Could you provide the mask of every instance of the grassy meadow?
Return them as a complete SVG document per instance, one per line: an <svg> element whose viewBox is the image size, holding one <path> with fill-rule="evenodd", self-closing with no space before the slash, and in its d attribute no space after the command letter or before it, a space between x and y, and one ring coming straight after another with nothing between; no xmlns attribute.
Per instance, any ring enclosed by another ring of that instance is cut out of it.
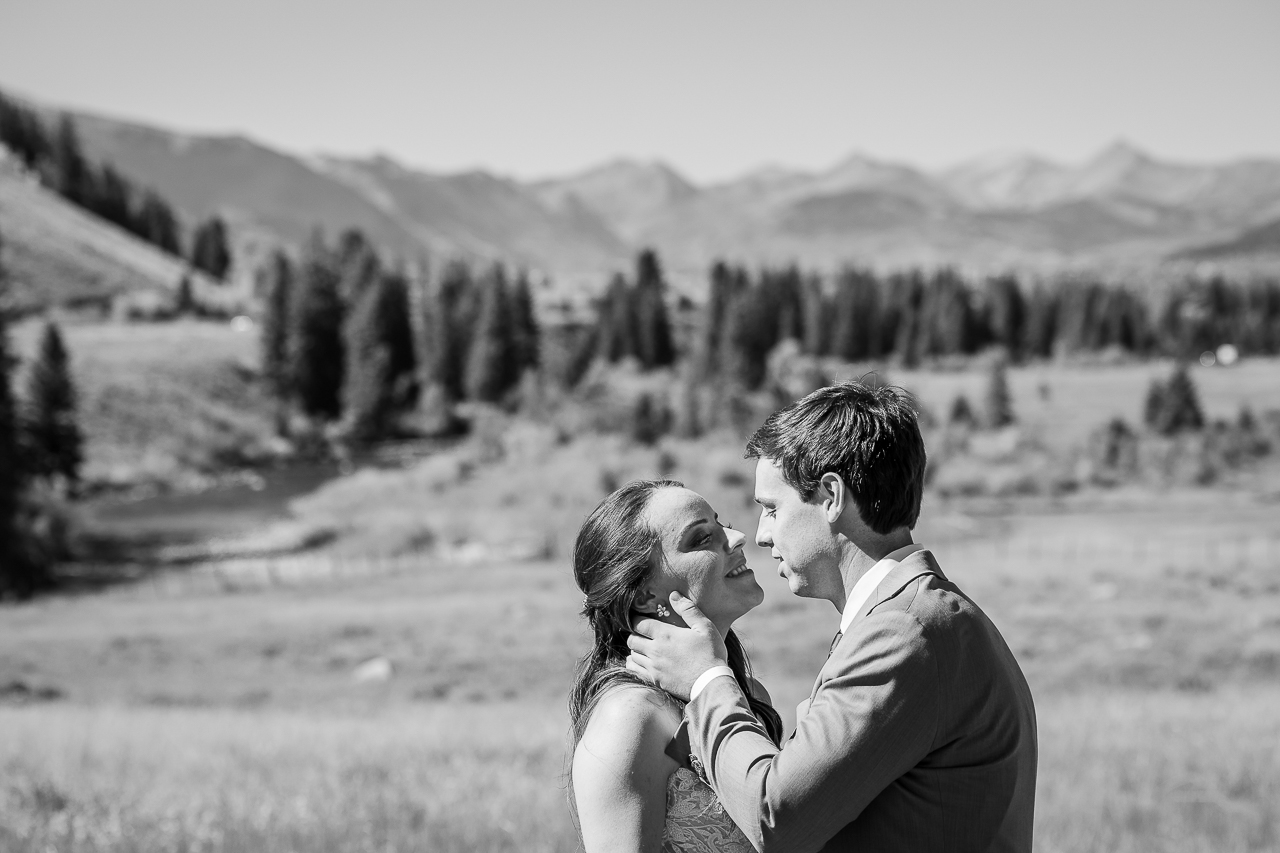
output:
<svg viewBox="0 0 1280 853"><path fill-rule="evenodd" d="M571 435L551 426L517 422L485 429L469 443L402 468L358 470L292 502L289 520L241 535L241 544L297 538L326 543L304 553L177 567L99 592L57 595L0 610L0 849L17 853L249 853L253 851L568 851L579 846L566 801L564 697L575 659L586 647L567 559L578 524L602 494L636 476L671 475L705 494L724 518L750 533L754 528L750 464L729 434L641 447L619 436ZM1275 456L1206 488L1138 484L1057 494L927 495L917 538L933 548L944 570L992 615L1024 667L1037 701L1041 751L1035 845L1042 851L1268 851L1280 847L1280 481ZM1032 366L1010 372L1020 426L1015 435L980 438L970 460L1001 462L1001 443L1042 442L1063 465L1099 422L1116 415L1138 424L1148 380L1168 373L1168 365ZM765 551L748 548L767 600L739 623L757 671L789 726L822 660L838 617L828 604L791 598ZM1208 415L1231 418L1245 401L1258 412L1280 407L1276 361L1247 361L1235 369L1194 371ZM981 372L893 372L889 375L942 417L956 392L981 401ZM225 376L238 345L222 330L225 358L203 360ZM385 659L380 678L361 663Z"/></svg>

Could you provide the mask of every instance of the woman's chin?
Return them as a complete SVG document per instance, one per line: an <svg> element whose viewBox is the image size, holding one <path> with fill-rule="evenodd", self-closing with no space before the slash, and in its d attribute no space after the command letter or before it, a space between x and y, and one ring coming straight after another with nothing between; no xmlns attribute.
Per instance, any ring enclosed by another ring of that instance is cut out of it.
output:
<svg viewBox="0 0 1280 853"><path fill-rule="evenodd" d="M736 618L740 618L763 603L764 597L764 590L757 584L755 588L756 593L748 601L744 602L744 607Z"/></svg>

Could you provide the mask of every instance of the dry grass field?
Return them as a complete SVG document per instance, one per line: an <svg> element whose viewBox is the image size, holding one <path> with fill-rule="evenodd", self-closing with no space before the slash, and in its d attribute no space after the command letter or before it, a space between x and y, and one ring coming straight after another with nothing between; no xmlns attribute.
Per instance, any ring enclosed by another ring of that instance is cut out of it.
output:
<svg viewBox="0 0 1280 853"><path fill-rule="evenodd" d="M447 555L382 562L335 554L313 556L318 572L220 585L203 569L89 595L54 597L0 611L0 729L0 848L17 853L124 853L128 851L411 851L572 850L577 844L564 792L565 686L585 640L564 556L496 557L461 548ZM1152 495L1131 491L982 513L935 501L921 531L950 575L992 614L1024 665L1037 699L1042 751L1036 839L1040 851L1267 851L1280 840L1280 544L1273 503L1219 491L1171 494L1155 510ZM764 554L751 554L768 598L740 624L758 669L789 723L821 659L836 617L827 604L791 599ZM354 674L361 663L380 656L392 664L387 680L360 681ZM447 518L450 490L422 499L421 512ZM737 482L712 488L721 507L750 487ZM529 494L524 513L533 513L543 495Z"/></svg>
<svg viewBox="0 0 1280 853"><path fill-rule="evenodd" d="M526 423L400 470L366 470L334 481L293 504L293 528L327 530L335 538L318 552L177 568L101 592L55 596L0 609L0 850L14 853L249 853L259 851L568 851L578 846L565 797L565 688L585 638L567 562L573 532L601 494L633 477L667 474L705 493L726 520L752 531L751 466L730 436L641 447L611 436L565 436ZM1269 464L1209 489L1126 487L1061 495L963 499L928 494L918 538L933 547L945 571L993 616L1023 664L1037 700L1042 755L1037 806L1037 849L1047 851L1271 851L1280 849L1280 518L1273 455ZM233 386L212 410L185 400L178 379L146 383L118 372L136 356L138 375L178 377L183 363L219 388L247 347L223 327L178 326L69 331L107 354L76 365L87 385L160 389L177 422L185 410L253 436L259 426L248 384ZM1067 451L1099 421L1116 414L1136 423L1147 381L1167 365L1124 365L1105 368L1032 367L1013 371L1011 381L1023 430ZM825 652L837 618L829 605L790 598L765 553L750 551L767 600L738 626L788 725ZM1232 416L1244 400L1259 411L1280 406L1274 361L1194 374L1211 416ZM981 373L891 374L939 412L959 389L980 399ZM143 359L134 329L165 343L174 374ZM378 658L390 665L387 678L357 678L361 664ZM206 335L199 365L183 352L192 335ZM128 423L125 412L103 407L100 424ZM110 446L138 447L122 427ZM87 400L112 395L86 387Z"/></svg>
<svg viewBox="0 0 1280 853"><path fill-rule="evenodd" d="M105 851L571 850L576 842L564 797L565 685L584 638L575 613L577 598L562 560L450 562L404 560L396 571L225 591L198 586L139 584L90 596L55 598L0 612L0 682L11 704L0 709L0 846L15 853ZM1275 507L1217 506L1190 495L1177 512L1178 537L1164 539L1162 517L1130 508L1063 507L1056 514L974 519L987 533L970 539L935 529L942 565L993 615L1023 662L1037 699L1043 744L1036 844L1040 850L1275 850L1280 833L1280 545L1268 523ZM767 602L741 623L757 666L789 722L821 659L835 615L826 604L794 600L755 553ZM360 682L352 674L361 662L380 655L393 664L389 680Z"/></svg>

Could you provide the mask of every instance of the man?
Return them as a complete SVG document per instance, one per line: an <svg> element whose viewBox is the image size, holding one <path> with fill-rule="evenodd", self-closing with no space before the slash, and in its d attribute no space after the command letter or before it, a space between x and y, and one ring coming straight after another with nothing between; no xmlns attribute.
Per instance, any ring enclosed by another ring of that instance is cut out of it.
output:
<svg viewBox="0 0 1280 853"><path fill-rule="evenodd" d="M723 640L691 601L674 592L670 599L689 629L641 619L630 639L628 667L680 697L692 697L684 712L691 750L729 815L760 851L1030 851L1038 748L1033 700L1023 674L1001 635L979 607L946 578L932 554L911 540L921 504L925 461L923 442L910 401L892 389L851 382L822 389L771 415L747 444L747 457L757 459L755 498L762 508L755 542L770 549L793 594L829 600L841 614L839 630L792 736L779 748L770 741L727 668Z"/></svg>

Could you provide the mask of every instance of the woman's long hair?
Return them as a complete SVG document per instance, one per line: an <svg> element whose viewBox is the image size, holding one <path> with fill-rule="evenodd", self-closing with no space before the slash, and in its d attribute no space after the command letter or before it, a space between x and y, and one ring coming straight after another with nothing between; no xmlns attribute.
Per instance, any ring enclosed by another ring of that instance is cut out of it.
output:
<svg viewBox="0 0 1280 853"><path fill-rule="evenodd" d="M620 684L633 684L655 691L678 709L681 705L674 697L644 681L625 668L635 598L656 564L660 537L643 519L644 511L655 492L668 487L684 487L675 480L641 480L630 483L605 498L588 517L577 535L572 558L575 581L584 594L582 613L593 630L593 646L579 662L569 697L569 713L574 748L581 738L596 704L609 689ZM774 708L752 695L750 662L736 634L731 629L725 638L729 664L744 695L776 744L781 742L782 720Z"/></svg>

